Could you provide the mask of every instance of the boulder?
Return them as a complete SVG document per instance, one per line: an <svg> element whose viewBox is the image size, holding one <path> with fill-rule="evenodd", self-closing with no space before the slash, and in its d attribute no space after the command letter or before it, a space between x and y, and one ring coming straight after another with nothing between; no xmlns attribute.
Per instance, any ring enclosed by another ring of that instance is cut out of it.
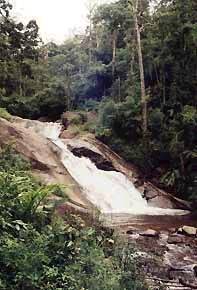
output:
<svg viewBox="0 0 197 290"><path fill-rule="evenodd" d="M149 229L145 231L140 233L140 236L149 237L158 237L159 235L160 234L156 231L152 229Z"/></svg>
<svg viewBox="0 0 197 290"><path fill-rule="evenodd" d="M133 233L133 230L129 230L125 233L128 235L133 235L134 231Z"/></svg>
<svg viewBox="0 0 197 290"><path fill-rule="evenodd" d="M75 131L69 131L65 130L60 134L60 138L63 139L72 139L74 138L79 134Z"/></svg>
<svg viewBox="0 0 197 290"><path fill-rule="evenodd" d="M168 237L167 243L170 244L181 244L186 242L186 240L184 236L175 234L176 235L172 235Z"/></svg>
<svg viewBox="0 0 197 290"><path fill-rule="evenodd" d="M170 209L174 209L191 210L192 208L192 203L187 201L182 200L175 197L173 195L166 192L158 188L151 183L150 182L146 182L144 185L145 187L144 196L147 200L149 205L152 207L166 208Z"/></svg>
<svg viewBox="0 0 197 290"><path fill-rule="evenodd" d="M180 278L179 281L183 286L188 287L188 289L197 289L197 281L189 280L182 278Z"/></svg>
<svg viewBox="0 0 197 290"><path fill-rule="evenodd" d="M115 167L113 165L111 161L106 159L104 156L88 148L84 147L74 147L71 145L68 146L69 149L75 156L80 157L86 157L90 159L96 166L99 169L106 171L117 171Z"/></svg>
<svg viewBox="0 0 197 290"><path fill-rule="evenodd" d="M162 208L167 209L174 209L176 208L174 204L170 199L168 196L164 196L158 195L154 197L153 198L148 200L148 202L149 206L154 207Z"/></svg>
<svg viewBox="0 0 197 290"><path fill-rule="evenodd" d="M195 236L197 233L197 228L189 226L184 226L177 231L179 232L186 235L191 236Z"/></svg>

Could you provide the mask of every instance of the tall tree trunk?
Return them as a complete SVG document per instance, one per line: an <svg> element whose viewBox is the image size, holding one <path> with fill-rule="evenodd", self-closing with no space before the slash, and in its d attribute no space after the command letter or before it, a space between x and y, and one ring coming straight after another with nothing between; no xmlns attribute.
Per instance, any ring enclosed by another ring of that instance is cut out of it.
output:
<svg viewBox="0 0 197 290"><path fill-rule="evenodd" d="M22 81L22 74L21 69L21 65L20 63L19 72L19 96L22 97L23 95Z"/></svg>
<svg viewBox="0 0 197 290"><path fill-rule="evenodd" d="M121 79L122 78L118 77L118 102L121 102Z"/></svg>
<svg viewBox="0 0 197 290"><path fill-rule="evenodd" d="M98 49L100 46L101 39L100 38L100 34L99 27L97 24L96 29L96 48Z"/></svg>
<svg viewBox="0 0 197 290"><path fill-rule="evenodd" d="M163 93L162 91L163 97L163 105L167 104L166 103L166 85L165 72L165 68L163 64L162 68L163 66L162 71L162 81Z"/></svg>
<svg viewBox="0 0 197 290"><path fill-rule="evenodd" d="M92 61L92 18L91 20L92 16L91 14L90 16L90 21L89 26L90 24L89 38L89 63L93 62Z"/></svg>
<svg viewBox="0 0 197 290"><path fill-rule="evenodd" d="M131 85L130 92L131 96L134 96L135 92L135 73L134 69L135 59L135 50L134 48L135 44L135 40L133 37L131 45L131 54L130 69L130 77ZM129 47L127 43L128 49L129 51Z"/></svg>
<svg viewBox="0 0 197 290"><path fill-rule="evenodd" d="M137 39L137 45L138 57L140 76L141 90L141 94L142 112L142 116L143 122L142 126L144 135L146 135L148 125L147 122L147 104L145 88L144 70L143 61L142 51L141 42L141 35L140 28L138 22L138 0L135 0L134 3L133 7L134 17L135 27Z"/></svg>
<svg viewBox="0 0 197 290"><path fill-rule="evenodd" d="M92 17L94 13L94 11L96 7L97 1L95 0L86 0L87 3L86 3L89 14L88 16L89 22L89 63L93 62L92 61L93 49L93 34L92 36L93 30L93 24Z"/></svg>
<svg viewBox="0 0 197 290"><path fill-rule="evenodd" d="M65 90L67 98L66 100L67 110L71 110L72 100L72 93L71 84L71 80L69 75L67 75L67 77L65 81Z"/></svg>
<svg viewBox="0 0 197 290"><path fill-rule="evenodd" d="M117 38L117 34L116 30L113 31L112 40L112 47L113 51L112 62L112 78L114 79L115 74L116 60L116 46Z"/></svg>

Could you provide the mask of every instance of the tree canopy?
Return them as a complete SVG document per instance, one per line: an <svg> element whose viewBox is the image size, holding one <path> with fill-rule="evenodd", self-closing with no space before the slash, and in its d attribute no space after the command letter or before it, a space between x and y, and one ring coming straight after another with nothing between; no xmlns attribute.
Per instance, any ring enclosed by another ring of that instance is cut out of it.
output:
<svg viewBox="0 0 197 290"><path fill-rule="evenodd" d="M197 125L196 112L196 61L197 49L196 0L168 0L154 1L146 0L122 0L94 7L89 15L90 25L84 34L74 36L60 45L53 43L43 44L39 38L38 27L35 21L30 21L26 26L13 20L10 16L11 5L5 0L0 0L0 107L5 107L10 113L30 118L37 118L43 116L58 118L63 111L81 109L87 110L94 109L98 110L99 120L96 130L97 136L126 158L139 166L144 173L145 178L153 180L160 186L175 192L179 196L185 196L193 198L197 182L193 173L196 159L196 137L194 133ZM137 42L137 31L140 41L143 70L140 70L139 55L139 42ZM144 81L145 93L142 99L142 76ZM147 127L144 134L144 123Z"/></svg>

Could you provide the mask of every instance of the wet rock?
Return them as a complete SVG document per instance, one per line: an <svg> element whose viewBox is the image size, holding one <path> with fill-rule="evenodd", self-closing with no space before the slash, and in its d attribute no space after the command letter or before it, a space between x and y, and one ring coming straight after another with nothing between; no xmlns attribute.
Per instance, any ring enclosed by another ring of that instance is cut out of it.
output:
<svg viewBox="0 0 197 290"><path fill-rule="evenodd" d="M179 281L183 286L188 287L191 289L197 289L197 281L189 280L185 280L184 278L180 278Z"/></svg>
<svg viewBox="0 0 197 290"><path fill-rule="evenodd" d="M195 236L197 233L197 228L189 226L183 226L183 227L178 229L178 233L181 233L185 235L191 236Z"/></svg>
<svg viewBox="0 0 197 290"><path fill-rule="evenodd" d="M176 208L169 198L170 197L162 196L158 195L153 198L149 200L148 199L148 204L153 207L157 207L166 209L166 208L170 209L174 209Z"/></svg>
<svg viewBox="0 0 197 290"><path fill-rule="evenodd" d="M192 272L188 272L183 270L179 270L169 269L168 271L168 275L169 279L174 280L178 280L182 278L182 279L186 281L194 279L193 274L192 276Z"/></svg>
<svg viewBox="0 0 197 290"><path fill-rule="evenodd" d="M75 130L75 132L73 131L69 131L65 130L61 133L60 138L63 139L71 139L75 138L78 134Z"/></svg>
<svg viewBox="0 0 197 290"><path fill-rule="evenodd" d="M148 201L157 197L158 196L158 192L157 192L153 190L149 190L145 189L144 192L144 196L147 200Z"/></svg>
<svg viewBox="0 0 197 290"><path fill-rule="evenodd" d="M139 239L140 235L137 233L133 233L135 234L130 234L129 236L129 240L134 241Z"/></svg>
<svg viewBox="0 0 197 290"><path fill-rule="evenodd" d="M172 235L168 237L167 243L170 244L176 244L185 243L186 241L185 237L181 235Z"/></svg>
<svg viewBox="0 0 197 290"><path fill-rule="evenodd" d="M135 186L136 186L138 190L141 194L144 199L145 196L145 189L143 185L142 186L138 186L136 182L135 181L133 182Z"/></svg>
<svg viewBox="0 0 197 290"><path fill-rule="evenodd" d="M16 151L22 155L31 165L32 173L41 180L44 184L73 184L68 190L68 195L71 200L78 204L83 205L90 204L87 200L82 193L80 188L73 178L63 166L58 156L59 154L59 149L51 142L45 138L36 133L35 133L33 129L29 127L28 122L30 123L35 122L15 117L14 122L12 123L0 118L0 147L12 144Z"/></svg>
<svg viewBox="0 0 197 290"><path fill-rule="evenodd" d="M90 159L97 167L99 169L106 171L117 171L115 167L113 166L112 162L106 159L105 157L98 153L93 151L88 148L84 147L80 147L74 148L73 146L69 145L69 149L75 156L80 157L86 157Z"/></svg>
<svg viewBox="0 0 197 290"><path fill-rule="evenodd" d="M140 233L140 236L149 237L158 237L159 235L160 234L156 231L151 229L149 229L145 231Z"/></svg>
<svg viewBox="0 0 197 290"><path fill-rule="evenodd" d="M136 234L137 229L134 227L130 227L132 228L129 228L126 232L127 235L131 235Z"/></svg>
<svg viewBox="0 0 197 290"><path fill-rule="evenodd" d="M192 203L179 199L168 193L158 188L151 183L150 182L146 182L145 185L145 189L144 196L147 200L149 205L153 207L165 208L172 209L176 209L191 210L192 208Z"/></svg>
<svg viewBox="0 0 197 290"><path fill-rule="evenodd" d="M171 233L175 233L174 234L177 232L176 228L169 228L169 232Z"/></svg>
<svg viewBox="0 0 197 290"><path fill-rule="evenodd" d="M129 230L125 233L128 235L133 235L134 231L133 233L133 230Z"/></svg>

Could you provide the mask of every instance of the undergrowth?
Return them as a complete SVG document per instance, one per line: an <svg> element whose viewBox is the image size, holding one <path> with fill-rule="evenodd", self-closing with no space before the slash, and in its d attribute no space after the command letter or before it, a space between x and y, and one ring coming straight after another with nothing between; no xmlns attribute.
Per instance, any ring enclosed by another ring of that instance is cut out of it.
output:
<svg viewBox="0 0 197 290"><path fill-rule="evenodd" d="M56 185L50 186L45 186L41 184L31 175L29 165L17 154L11 148L7 148L0 151L0 289L5 290L117 290L143 290L147 289L136 275L135 268L132 259L131 250L126 246L118 246L111 230L103 228L99 223L90 226L80 217L69 213L63 218L58 217L54 207L48 207L47 201L49 196L56 193L60 194L61 188Z"/></svg>

